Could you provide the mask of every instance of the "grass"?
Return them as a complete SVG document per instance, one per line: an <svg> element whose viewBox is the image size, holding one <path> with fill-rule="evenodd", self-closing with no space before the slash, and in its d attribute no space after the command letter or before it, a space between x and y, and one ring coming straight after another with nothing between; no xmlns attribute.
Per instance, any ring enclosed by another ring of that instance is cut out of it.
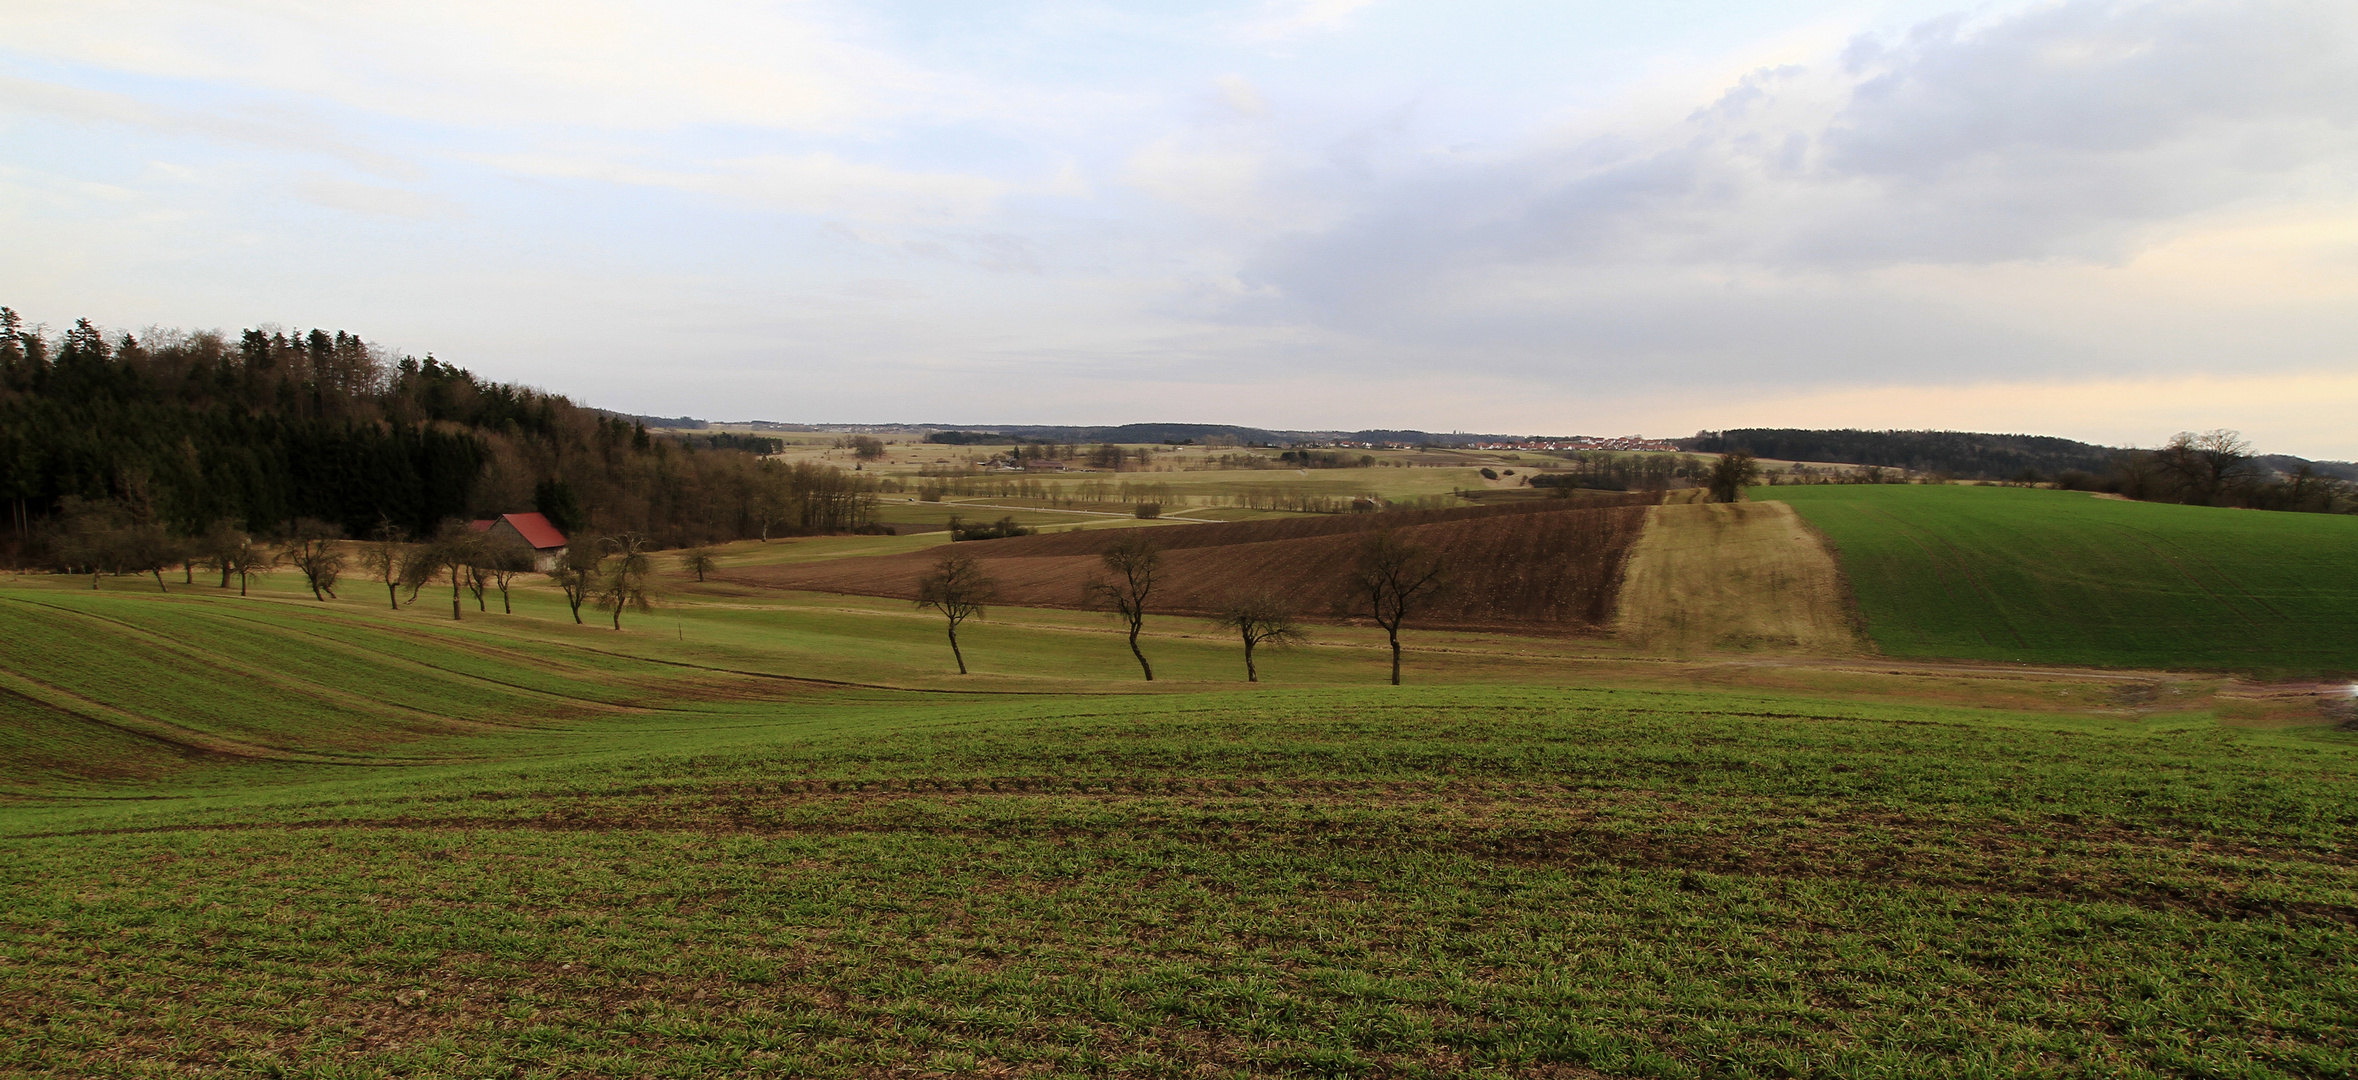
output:
<svg viewBox="0 0 2358 1080"><path fill-rule="evenodd" d="M1666 655L1764 651L1848 656L1861 650L1835 558L1797 519L1788 504L1766 501L1732 504L1670 504L1650 508L1645 532L1630 554L1618 599L1616 633L1631 646Z"/></svg>
<svg viewBox="0 0 2358 1080"><path fill-rule="evenodd" d="M0 1073L125 1076L841 1076L918 1075L2345 1076L2358 1067L2358 866L2350 849L2358 739L2325 727L2245 727L2195 702L2159 709L1967 708L1776 689L1665 689L1565 675L1564 662L1467 635L1426 661L1453 686L1343 686L1360 649L1339 644L1270 664L1298 682L1246 692L1205 682L1233 650L1208 638L1154 641L1190 679L1157 691L1072 662L1081 640L1126 663L1120 640L1072 612L995 612L999 673L970 681L932 674L934 625L896 605L742 598L673 581L674 610L622 634L575 627L537 590L504 619L295 600L282 577L253 599L24 582L0 590L0 643L18 687L0 695L8 789L0 825ZM859 671L858 687L779 677Z"/></svg>
<svg viewBox="0 0 2358 1080"><path fill-rule="evenodd" d="M2347 570L2358 545L2358 519L2337 515L2290 514L2105 500L2074 492L1955 486L1844 485L1753 489L1753 498L1787 501L1835 544L1873 641L1888 655L2153 668L2204 668L2308 676L2358 673L2358 581Z"/></svg>

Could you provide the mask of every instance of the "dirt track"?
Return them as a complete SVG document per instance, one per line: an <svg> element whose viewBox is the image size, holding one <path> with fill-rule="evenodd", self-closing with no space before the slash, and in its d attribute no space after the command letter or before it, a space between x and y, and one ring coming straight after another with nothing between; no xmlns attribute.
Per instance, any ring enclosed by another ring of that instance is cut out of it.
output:
<svg viewBox="0 0 2358 1080"><path fill-rule="evenodd" d="M1408 542L1445 553L1453 583L1419 622L1424 625L1568 632L1592 632L1608 621L1622 562L1637 537L1647 508L1640 505L1596 506L1547 501L1499 507L1271 520L1155 529L1151 536L1164 547L1161 583L1152 610L1162 614L1203 615L1246 591L1267 588L1310 617L1332 613L1356 550L1369 533L1388 526ZM1041 607L1081 607L1084 583L1100 571L1099 551L1123 534L1089 530L961 544L999 584L1005 604ZM731 583L913 599L917 579L939 555L929 551L746 569L726 575Z"/></svg>
<svg viewBox="0 0 2358 1080"><path fill-rule="evenodd" d="M1680 656L1731 651L1775 651L1837 656L1865 653L1834 554L1785 502L1670 505L1649 508L1645 533L1630 555L1618 603L1617 632L1632 644L1656 654Z"/></svg>

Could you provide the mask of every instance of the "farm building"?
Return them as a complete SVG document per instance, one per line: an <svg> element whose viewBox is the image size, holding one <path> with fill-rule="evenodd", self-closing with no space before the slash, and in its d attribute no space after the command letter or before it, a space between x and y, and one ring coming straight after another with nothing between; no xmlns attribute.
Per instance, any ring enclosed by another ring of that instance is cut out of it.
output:
<svg viewBox="0 0 2358 1080"><path fill-rule="evenodd" d="M554 568L565 553L569 539L540 512L503 514L496 518L472 521L469 528L485 533L492 539L512 538L535 550L534 569L544 573Z"/></svg>

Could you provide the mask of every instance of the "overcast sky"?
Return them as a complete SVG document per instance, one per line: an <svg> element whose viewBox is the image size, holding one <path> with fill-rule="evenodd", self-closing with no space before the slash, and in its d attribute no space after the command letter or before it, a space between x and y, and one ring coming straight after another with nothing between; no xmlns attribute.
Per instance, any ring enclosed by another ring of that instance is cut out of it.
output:
<svg viewBox="0 0 2358 1080"><path fill-rule="evenodd" d="M1000 0L830 2L7 0L0 49L0 302L51 326L329 327L615 409L725 419L1034 423L1211 422L1269 426L1669 435L1729 426L1955 427L2152 444L2180 429L2239 428L2272 451L2358 459L2358 3L2072 3L1292 0L1149 4Z"/></svg>

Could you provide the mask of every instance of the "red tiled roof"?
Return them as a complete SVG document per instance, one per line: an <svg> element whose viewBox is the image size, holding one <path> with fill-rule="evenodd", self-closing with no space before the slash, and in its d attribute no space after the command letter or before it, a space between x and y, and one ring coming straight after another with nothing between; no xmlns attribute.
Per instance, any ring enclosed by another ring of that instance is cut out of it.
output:
<svg viewBox="0 0 2358 1080"><path fill-rule="evenodd" d="M540 512L506 514L501 516L501 520L505 520L534 548L544 550L567 546L567 537L560 531Z"/></svg>
<svg viewBox="0 0 2358 1080"><path fill-rule="evenodd" d="M470 522L468 527L471 531L486 532L496 524L496 519L480 519Z"/></svg>

